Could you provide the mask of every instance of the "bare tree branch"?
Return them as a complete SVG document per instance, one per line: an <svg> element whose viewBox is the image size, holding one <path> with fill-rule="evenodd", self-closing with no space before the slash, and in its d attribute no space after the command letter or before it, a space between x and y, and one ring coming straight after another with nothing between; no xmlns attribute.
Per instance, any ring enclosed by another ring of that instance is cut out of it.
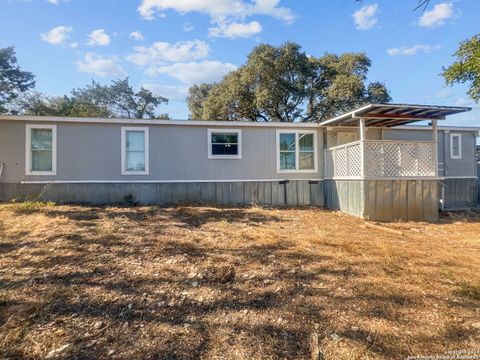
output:
<svg viewBox="0 0 480 360"><path fill-rule="evenodd" d="M430 0L418 0L417 6L412 10L415 11L421 8L423 8L422 12L423 11L425 11L430 3L432 1ZM362 0L355 0L355 2L360 2L364 0Z"/></svg>

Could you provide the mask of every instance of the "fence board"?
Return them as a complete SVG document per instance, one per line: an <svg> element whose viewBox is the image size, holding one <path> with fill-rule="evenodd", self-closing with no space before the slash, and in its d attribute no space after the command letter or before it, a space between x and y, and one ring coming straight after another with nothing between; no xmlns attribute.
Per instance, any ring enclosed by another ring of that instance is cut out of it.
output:
<svg viewBox="0 0 480 360"><path fill-rule="evenodd" d="M393 218L393 188L392 181L390 180L385 180L384 183L384 206L385 208L384 215L387 220L387 221L391 221Z"/></svg>
<svg viewBox="0 0 480 360"><path fill-rule="evenodd" d="M187 183L187 201L189 202L198 203L202 201L202 187L200 183Z"/></svg>
<svg viewBox="0 0 480 360"><path fill-rule="evenodd" d="M253 203L261 203L261 200L259 200L258 192L258 188L260 183L254 182L248 182L244 184L244 190L245 194L244 195L244 199L246 204Z"/></svg>

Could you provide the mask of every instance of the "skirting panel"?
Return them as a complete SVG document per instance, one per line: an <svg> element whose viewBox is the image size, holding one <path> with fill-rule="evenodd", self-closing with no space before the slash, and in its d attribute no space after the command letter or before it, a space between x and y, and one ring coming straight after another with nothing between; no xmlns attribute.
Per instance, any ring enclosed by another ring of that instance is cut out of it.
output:
<svg viewBox="0 0 480 360"><path fill-rule="evenodd" d="M478 202L478 188L477 179L473 178L447 178L441 181L445 185L444 192L444 204L445 208L458 208L476 206ZM439 187L440 195L441 196L443 188Z"/></svg>
<svg viewBox="0 0 480 360"><path fill-rule="evenodd" d="M406 221L433 221L438 220L439 199L438 194L438 180L325 180L325 200L327 208L344 212L373 221L395 221L399 220Z"/></svg>
<svg viewBox="0 0 480 360"><path fill-rule="evenodd" d="M364 209L363 194L363 180L325 180L325 199L326 207L333 210L338 210L362 218Z"/></svg>
<svg viewBox="0 0 480 360"><path fill-rule="evenodd" d="M172 183L72 183L26 184L0 183L0 201L26 200L52 201L59 203L112 204L117 203L162 204L183 203L214 203L230 205L241 204L251 204L301 206L307 205L318 206L324 206L324 186L322 181L292 180L286 182L273 181L245 182L206 182Z"/></svg>
<svg viewBox="0 0 480 360"><path fill-rule="evenodd" d="M365 203L364 212L364 218L377 221L394 221L398 220L407 221L434 221L438 220L439 209L438 184L438 180L365 180L364 187L364 199Z"/></svg>

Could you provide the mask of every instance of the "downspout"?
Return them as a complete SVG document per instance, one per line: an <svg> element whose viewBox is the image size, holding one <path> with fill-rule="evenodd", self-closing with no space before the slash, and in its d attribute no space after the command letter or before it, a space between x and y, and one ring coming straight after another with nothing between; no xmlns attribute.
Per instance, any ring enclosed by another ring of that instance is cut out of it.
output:
<svg viewBox="0 0 480 360"><path fill-rule="evenodd" d="M0 182L2 177L4 167L4 163L0 163Z"/></svg>

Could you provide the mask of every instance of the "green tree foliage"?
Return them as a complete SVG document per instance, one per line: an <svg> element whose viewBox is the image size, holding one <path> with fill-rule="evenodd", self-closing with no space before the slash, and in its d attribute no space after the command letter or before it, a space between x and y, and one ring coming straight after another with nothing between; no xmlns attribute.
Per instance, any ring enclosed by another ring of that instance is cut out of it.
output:
<svg viewBox="0 0 480 360"><path fill-rule="evenodd" d="M168 119L168 114L156 114L156 108L162 104L168 103L168 99L158 96L154 96L151 91L142 87L138 92L134 92L127 79L113 81L111 85L100 85L94 81L85 87L72 90L71 94L60 97L49 97L43 94L36 92L29 93L21 98L18 102L17 107L20 113L35 115L66 116L77 117L108 117L131 118L155 118Z"/></svg>
<svg viewBox="0 0 480 360"><path fill-rule="evenodd" d="M459 83L464 83L469 85L468 95L478 104L480 101L480 34L477 34L467 41L461 42L459 48L455 53L456 61L447 68L443 68L443 76L447 84L451 85Z"/></svg>
<svg viewBox="0 0 480 360"><path fill-rule="evenodd" d="M350 53L341 55L327 54L319 58L307 56L296 43L287 43L279 47L264 44L256 47L249 55L246 64L228 74L219 84L194 86L190 90L188 101L192 118L209 120L284 121L282 122L300 121L305 122L322 120L369 102L390 102L390 97L384 85L378 82L366 84L366 76L371 63L366 54Z"/></svg>
<svg viewBox="0 0 480 360"><path fill-rule="evenodd" d="M8 47L6 48L0 48L0 113L7 111L7 105L17 98L20 93L24 93L35 86L34 75L30 72L22 71L18 65L14 47Z"/></svg>
<svg viewBox="0 0 480 360"><path fill-rule="evenodd" d="M15 103L14 110L12 112L24 115L76 117L108 117L112 115L107 109L100 107L93 103L84 101L80 101L80 99L73 96L57 96L59 97L48 96L42 93L36 91L32 91L20 96Z"/></svg>
<svg viewBox="0 0 480 360"><path fill-rule="evenodd" d="M93 104L102 109L110 116L125 118L156 118L155 110L159 105L168 103L168 99L160 96L154 96L151 91L142 87L138 92L134 91L127 78L126 79L113 81L111 85L100 85L94 81L89 85L84 88L72 90L72 96L81 103Z"/></svg>
<svg viewBox="0 0 480 360"><path fill-rule="evenodd" d="M212 88L213 88L214 84L203 83L203 84L196 85L196 84L189 88L189 93L187 98L187 102L190 112L190 118L195 120L203 118L203 109L202 105Z"/></svg>

